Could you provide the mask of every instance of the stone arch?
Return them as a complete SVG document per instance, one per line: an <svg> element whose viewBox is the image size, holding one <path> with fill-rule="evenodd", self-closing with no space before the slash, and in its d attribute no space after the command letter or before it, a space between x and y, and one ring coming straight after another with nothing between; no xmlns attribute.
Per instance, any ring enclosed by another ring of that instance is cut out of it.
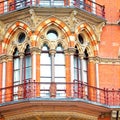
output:
<svg viewBox="0 0 120 120"><path fill-rule="evenodd" d="M89 46L91 45L91 47L87 47L88 51L89 49L90 55L95 56L99 55L98 54L98 49L97 38L93 30L90 26L90 25L86 23L81 23L83 24L79 25L75 31L76 35L80 33L82 31L84 31L87 35L89 37L89 41L88 42L90 43ZM92 52L93 50L93 54ZM91 49L91 50L90 51L90 49Z"/></svg>
<svg viewBox="0 0 120 120"><path fill-rule="evenodd" d="M8 46L10 42L11 37L14 35L14 34L19 28L25 31L28 35L29 36L33 35L32 34L32 32L28 26L29 25L27 25L24 23L20 21L18 21L14 23L7 31L4 38L2 45L2 52L5 53L6 53Z"/></svg>
<svg viewBox="0 0 120 120"><path fill-rule="evenodd" d="M33 40L37 43L39 38L42 33L43 30L47 28L51 25L55 25L57 27L64 33L65 37L68 41L69 43L73 40L71 40L72 37L70 36L74 36L71 32L69 28L65 23L58 19L54 17L51 17L47 19L41 23L40 24L36 29L35 32L34 36L32 40Z"/></svg>

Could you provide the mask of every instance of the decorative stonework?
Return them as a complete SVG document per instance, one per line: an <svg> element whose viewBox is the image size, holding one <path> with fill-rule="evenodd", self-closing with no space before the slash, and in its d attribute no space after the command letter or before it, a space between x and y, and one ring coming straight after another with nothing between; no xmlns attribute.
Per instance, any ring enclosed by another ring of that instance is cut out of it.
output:
<svg viewBox="0 0 120 120"><path fill-rule="evenodd" d="M5 25L1 20L0 22L0 41L3 40L3 36L5 32L5 28L4 30L5 27Z"/></svg>
<svg viewBox="0 0 120 120"><path fill-rule="evenodd" d="M45 119L50 120L54 120L52 119L57 120L62 120L60 119L65 120L70 120L68 119L73 120L84 120L82 119L87 120L97 120L97 117L88 115L87 114L72 112L73 113L69 112L40 112L36 111L38 112L30 112L22 114L21 113L16 115L10 116L5 118L5 120L36 120L36 119L40 120L42 119L47 120Z"/></svg>

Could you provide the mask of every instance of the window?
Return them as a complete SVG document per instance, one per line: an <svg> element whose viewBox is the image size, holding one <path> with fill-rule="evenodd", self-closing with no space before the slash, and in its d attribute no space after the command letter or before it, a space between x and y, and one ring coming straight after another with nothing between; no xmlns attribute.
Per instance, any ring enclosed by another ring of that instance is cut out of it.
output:
<svg viewBox="0 0 120 120"><path fill-rule="evenodd" d="M18 98L17 93L18 89L17 85L21 84L20 83L20 57L19 57L17 48L16 48L13 54L13 74L14 72L13 85L15 86L14 89L14 99L17 99Z"/></svg>
<svg viewBox="0 0 120 120"><path fill-rule="evenodd" d="M49 49L47 45L44 45L42 49L41 56L40 55L40 60L41 64L40 65L40 75L41 87L40 85L41 91L41 96L44 97L48 97L49 95L49 91L51 79L51 58L49 54Z"/></svg>
<svg viewBox="0 0 120 120"><path fill-rule="evenodd" d="M23 65L22 69L23 73L22 76L23 74L23 83L24 81L27 82L31 79L31 57L29 44L26 48L24 56L23 62L22 66Z"/></svg>
<svg viewBox="0 0 120 120"><path fill-rule="evenodd" d="M40 86L41 90L41 96L43 97L47 97L51 96L49 94L50 83L53 82L52 78L54 78L56 83L57 83L57 97L61 97L65 96L65 87L66 89L65 84L65 60L63 49L61 45L58 45L57 49L56 47L56 52L53 58L51 54L49 54L49 49L45 44L42 49L42 52L40 58L41 59L40 70L41 73L40 74L41 88ZM51 73L54 72L54 74ZM52 65L53 62L53 67ZM64 83L64 84L60 84L63 83Z"/></svg>
<svg viewBox="0 0 120 120"><path fill-rule="evenodd" d="M57 39L58 38L58 34L57 31L51 29L51 31L50 29L47 33L47 38L52 41Z"/></svg>
<svg viewBox="0 0 120 120"><path fill-rule="evenodd" d="M74 79L80 81L81 81L81 60L80 60L78 51L77 49L74 55Z"/></svg>
<svg viewBox="0 0 120 120"><path fill-rule="evenodd" d="M18 38L18 42L21 43L24 41L26 36L25 37L25 33L20 33L19 37Z"/></svg>
<svg viewBox="0 0 120 120"><path fill-rule="evenodd" d="M17 47L15 50L13 54L13 70L14 76L13 74L14 78L13 76L13 81L14 87L15 85L13 92L14 90L14 100L17 100L19 97L17 96L19 96L18 93L19 89L23 89L23 86L19 85L23 83L28 83L28 82L31 78L31 59L30 48L28 44L25 50L24 57L22 58L20 58L19 54L17 53L19 53L17 49ZM26 92L27 94L27 90L28 88L26 84L26 86ZM24 97L23 96L23 93L22 95L20 97Z"/></svg>
<svg viewBox="0 0 120 120"><path fill-rule="evenodd" d="M88 55L86 48L84 52L84 57L81 59L79 56L78 50L76 48L76 51L74 55L74 97L81 97L79 98L84 97L86 97L88 94L88 90L86 89L88 89L86 85L87 85L88 82L87 77L87 69Z"/></svg>
<svg viewBox="0 0 120 120"><path fill-rule="evenodd" d="M83 37L79 34L78 37L79 42L82 44L84 43Z"/></svg>
<svg viewBox="0 0 120 120"><path fill-rule="evenodd" d="M57 91L58 89L57 93L57 97L65 97L65 88L66 90L65 86L66 88L65 83L65 75L66 77L65 72L65 58L63 49L61 45L57 45L59 46L56 48L55 61L55 65L54 63L55 69L55 82L58 82L57 87Z"/></svg>

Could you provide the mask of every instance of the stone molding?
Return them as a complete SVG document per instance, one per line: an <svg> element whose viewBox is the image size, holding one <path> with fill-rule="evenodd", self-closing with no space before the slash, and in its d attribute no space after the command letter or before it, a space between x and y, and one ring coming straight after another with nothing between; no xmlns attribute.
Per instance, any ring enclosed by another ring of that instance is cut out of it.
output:
<svg viewBox="0 0 120 120"><path fill-rule="evenodd" d="M25 120L29 120L30 118L35 119L36 119L36 117L40 119L43 118L47 118L51 120L50 118L55 118L53 119L59 120L61 118L65 118L63 120L69 119L68 118L69 116L70 119L79 120L77 119L81 120L85 119L83 120L98 120L96 116L93 116L81 113L71 112L42 112L36 111L34 112L30 112L22 114L22 113L15 115L12 116L12 115L8 117L5 117L5 120L22 120L20 119Z"/></svg>

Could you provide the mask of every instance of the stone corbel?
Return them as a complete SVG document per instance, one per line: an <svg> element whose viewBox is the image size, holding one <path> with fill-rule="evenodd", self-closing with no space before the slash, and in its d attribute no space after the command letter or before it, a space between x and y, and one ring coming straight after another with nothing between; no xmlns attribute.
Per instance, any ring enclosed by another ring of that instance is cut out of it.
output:
<svg viewBox="0 0 120 120"><path fill-rule="evenodd" d="M75 25L77 22L76 16L78 12L75 10L73 11L72 12L70 15L69 21L71 30L74 32L75 30Z"/></svg>
<svg viewBox="0 0 120 120"><path fill-rule="evenodd" d="M95 31L97 37L97 41L100 42L100 39L103 27L105 26L105 22L103 22L101 23L96 26L94 25L93 27Z"/></svg>
<svg viewBox="0 0 120 120"><path fill-rule="evenodd" d="M36 26L37 24L38 19L36 15L34 10L32 9L30 9L29 12L31 15L31 19L34 25Z"/></svg>

